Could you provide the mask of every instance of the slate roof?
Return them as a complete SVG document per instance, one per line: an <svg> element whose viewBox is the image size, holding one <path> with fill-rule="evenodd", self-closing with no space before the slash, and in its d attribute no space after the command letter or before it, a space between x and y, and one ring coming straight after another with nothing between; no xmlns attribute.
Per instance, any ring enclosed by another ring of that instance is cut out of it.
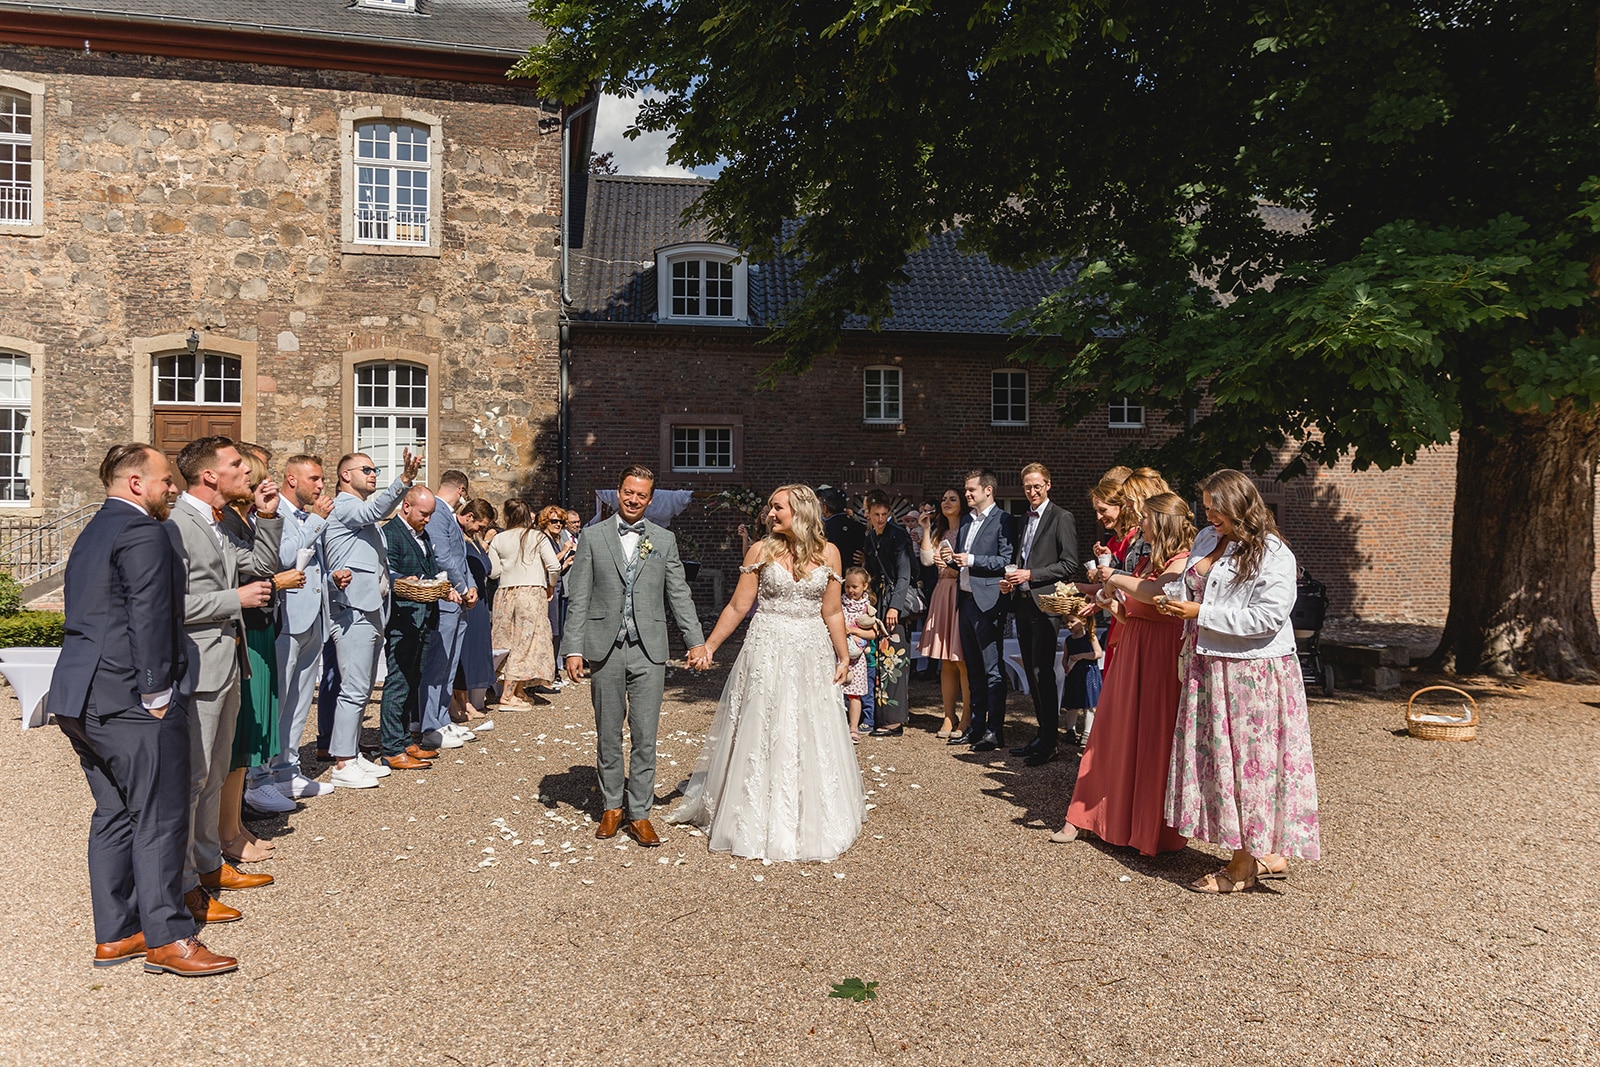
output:
<svg viewBox="0 0 1600 1067"><path fill-rule="evenodd" d="M302 37L374 43L413 48L518 56L543 39L543 28L529 20L526 0L416 0L414 12L361 7L351 0L139 0L56 0L46 3L3 0L0 10L89 18L108 18L131 22L247 32L280 37Z"/></svg>
<svg viewBox="0 0 1600 1067"><path fill-rule="evenodd" d="M572 316L581 322L648 323L656 321L656 251L663 246L711 239L703 222L682 223L681 215L711 183L707 180L589 174L582 218L573 220L580 237L570 248ZM995 265L982 255L957 251L957 233L948 232L934 237L927 248L912 254L907 264L908 281L892 291L892 314L879 327L886 332L903 332L1010 335L1004 321L1014 311L1032 306L1069 280L1042 267L1019 271ZM783 309L800 294L797 259L784 257L751 266L748 291L750 326L778 325ZM867 320L853 316L845 321L846 329L866 329ZM787 237L797 223L785 226Z"/></svg>

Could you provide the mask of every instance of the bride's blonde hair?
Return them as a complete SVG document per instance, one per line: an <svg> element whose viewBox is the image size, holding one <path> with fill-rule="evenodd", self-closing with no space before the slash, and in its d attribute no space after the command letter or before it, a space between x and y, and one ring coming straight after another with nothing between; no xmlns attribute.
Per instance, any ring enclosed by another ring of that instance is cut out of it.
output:
<svg viewBox="0 0 1600 1067"><path fill-rule="evenodd" d="M787 555L795 566L812 567L826 563L825 551L828 543L825 533L821 505L814 491L808 486L796 483L777 487L768 498L766 512L769 512L779 493L787 494L792 518L787 536L773 531L764 541L762 563L771 562Z"/></svg>

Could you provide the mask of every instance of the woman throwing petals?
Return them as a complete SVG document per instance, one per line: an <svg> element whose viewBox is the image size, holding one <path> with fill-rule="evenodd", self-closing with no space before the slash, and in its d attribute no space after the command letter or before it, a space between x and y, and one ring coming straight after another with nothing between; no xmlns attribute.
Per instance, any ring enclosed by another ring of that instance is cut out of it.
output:
<svg viewBox="0 0 1600 1067"><path fill-rule="evenodd" d="M1286 874L1288 857L1315 859L1320 856L1317 798L1305 693L1289 616L1296 599L1296 559L1280 536L1253 480L1237 470L1221 470L1200 482L1209 527L1197 535L1184 572L1181 597L1173 587L1156 601L1158 611L1191 621L1187 627L1181 695L1166 798L1165 818L1179 833L1233 850L1228 865L1190 886L1200 893L1228 893L1253 888L1259 878Z"/></svg>
<svg viewBox="0 0 1600 1067"><path fill-rule="evenodd" d="M684 800L667 821L705 826L711 850L776 861L826 861L841 855L857 838L866 811L860 773L850 740L842 689L850 668L841 599L839 553L824 537L821 509L813 490L800 484L775 489L766 511L770 536L749 547L735 592L699 656L688 665L702 670L745 618L759 593L759 605L742 649L730 673L694 773L683 788Z"/></svg>

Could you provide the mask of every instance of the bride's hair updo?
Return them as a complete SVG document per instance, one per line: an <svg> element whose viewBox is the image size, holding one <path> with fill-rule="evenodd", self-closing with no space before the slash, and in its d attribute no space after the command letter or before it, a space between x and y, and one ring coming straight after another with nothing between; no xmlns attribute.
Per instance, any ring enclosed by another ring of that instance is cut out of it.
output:
<svg viewBox="0 0 1600 1067"><path fill-rule="evenodd" d="M788 554L795 567L810 567L824 564L827 544L820 501L811 487L801 484L788 484L776 488L769 497L765 514L769 513L778 495L786 493L792 516L789 530L783 533L774 532L765 539L762 562L770 562Z"/></svg>

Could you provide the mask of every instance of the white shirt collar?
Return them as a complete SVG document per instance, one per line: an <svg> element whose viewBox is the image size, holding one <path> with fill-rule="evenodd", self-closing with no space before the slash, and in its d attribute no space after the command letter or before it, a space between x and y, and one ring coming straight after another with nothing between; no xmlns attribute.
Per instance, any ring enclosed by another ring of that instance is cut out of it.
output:
<svg viewBox="0 0 1600 1067"><path fill-rule="evenodd" d="M202 501L197 497L186 491L181 494L180 499L201 514L207 522L213 525L217 524L213 506Z"/></svg>
<svg viewBox="0 0 1600 1067"><path fill-rule="evenodd" d="M1050 501L1047 495L1036 508L1030 506L1029 511L1038 511L1038 516L1041 520L1046 511L1050 506Z"/></svg>
<svg viewBox="0 0 1600 1067"><path fill-rule="evenodd" d="M109 501L119 501L145 514L149 514L148 510L143 505L126 498L111 496L105 498Z"/></svg>
<svg viewBox="0 0 1600 1067"><path fill-rule="evenodd" d="M989 514L997 506L997 502L991 501L987 507L981 510L973 510L970 512L975 519L979 521L986 519Z"/></svg>

